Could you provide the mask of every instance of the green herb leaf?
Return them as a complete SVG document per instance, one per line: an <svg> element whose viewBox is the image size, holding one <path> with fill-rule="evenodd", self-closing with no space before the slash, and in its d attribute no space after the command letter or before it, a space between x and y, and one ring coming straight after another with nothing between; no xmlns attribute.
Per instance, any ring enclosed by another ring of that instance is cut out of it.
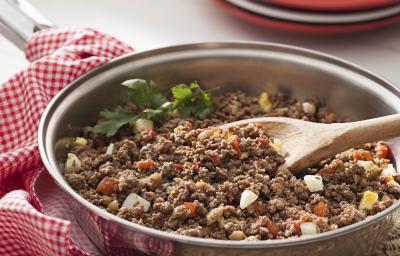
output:
<svg viewBox="0 0 400 256"><path fill-rule="evenodd" d="M100 134L104 134L108 137L115 135L120 128L124 125L128 124L133 125L139 117L139 115L133 113L125 110L120 106L119 106L112 111L107 110L100 112L100 116L104 118L105 120L98 123L94 128L94 132Z"/></svg>
<svg viewBox="0 0 400 256"><path fill-rule="evenodd" d="M94 128L94 133L104 134L109 137L115 135L121 127L127 124L134 125L137 119L144 118L153 120L162 119L177 109L179 113L182 117L195 116L202 119L211 115L215 110L215 106L212 100L210 93L202 90L198 84L194 82L189 85L181 84L174 86L171 90L173 98L172 102L168 101L161 93L158 86L152 81L148 81L141 79L131 79L121 83L128 88L131 101L138 107L138 113L133 113L124 109L120 106L111 111L107 110L100 112L100 116L105 120L100 121Z"/></svg>
<svg viewBox="0 0 400 256"><path fill-rule="evenodd" d="M159 109L146 109L142 112L141 116L147 119L151 119L152 120L157 119L161 119L165 118L166 113L163 110Z"/></svg>
<svg viewBox="0 0 400 256"><path fill-rule="evenodd" d="M212 114L215 110L215 106L213 102L209 93L201 89L199 85L195 81L189 85L183 84L175 85L171 90L174 97L173 106L176 110L177 108L179 112L183 117L187 117L193 115L199 118L203 119Z"/></svg>
<svg viewBox="0 0 400 256"><path fill-rule="evenodd" d="M123 82L122 85L127 87L129 90L129 95L133 103L140 107L153 109L157 109L167 101L167 100L161 93L158 86L152 81L148 81L141 79L131 79Z"/></svg>
<svg viewBox="0 0 400 256"><path fill-rule="evenodd" d="M193 94L192 93L192 89L188 86L185 84L181 84L177 85L170 89L174 98L173 104L174 108L176 108L184 104L186 104L190 102L192 98Z"/></svg>

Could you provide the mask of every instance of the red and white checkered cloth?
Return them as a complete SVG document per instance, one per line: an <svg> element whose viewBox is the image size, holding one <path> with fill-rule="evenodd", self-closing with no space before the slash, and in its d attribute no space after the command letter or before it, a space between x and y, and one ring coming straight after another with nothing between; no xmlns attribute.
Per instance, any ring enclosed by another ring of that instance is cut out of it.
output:
<svg viewBox="0 0 400 256"><path fill-rule="evenodd" d="M31 63L26 69L18 73L0 87L0 251L0 255L35 255L39 256L56 255L92 255L86 252L71 239L71 221L59 218L51 217L42 213L41 198L36 195L34 188L36 179L44 168L40 160L36 138L39 120L47 104L57 92L80 76L120 55L133 51L131 47L110 36L91 29L48 29L36 33L26 46L26 57ZM52 210L57 212L57 203ZM56 214L52 216L64 216ZM150 253L144 249L144 253ZM160 255L166 255L160 251ZM146 248L146 244L141 247Z"/></svg>

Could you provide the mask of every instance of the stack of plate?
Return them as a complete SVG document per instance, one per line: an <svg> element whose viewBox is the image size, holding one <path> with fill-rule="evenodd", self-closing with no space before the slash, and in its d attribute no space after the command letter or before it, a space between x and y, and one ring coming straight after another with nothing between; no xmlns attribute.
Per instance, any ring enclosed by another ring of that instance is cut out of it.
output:
<svg viewBox="0 0 400 256"><path fill-rule="evenodd" d="M213 0L220 6L228 12L243 19L259 25L292 31L318 33L341 33L372 29L400 22L400 0Z"/></svg>

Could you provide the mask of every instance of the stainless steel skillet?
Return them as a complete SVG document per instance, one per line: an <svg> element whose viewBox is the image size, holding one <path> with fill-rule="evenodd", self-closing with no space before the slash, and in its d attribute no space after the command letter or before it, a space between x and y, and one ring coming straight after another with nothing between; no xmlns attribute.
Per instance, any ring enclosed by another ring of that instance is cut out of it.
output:
<svg viewBox="0 0 400 256"><path fill-rule="evenodd" d="M358 119L368 118L400 112L400 91L392 84L368 71L342 60L320 53L300 48L274 44L243 42L219 42L176 46L131 54L118 58L78 79L68 86L53 99L47 108L41 120L38 139L42 159L48 171L55 181L68 195L67 199L76 218L93 242L104 252L111 255L132 255L141 251L138 240L160 243L174 251L175 255L335 255L370 255L382 241L393 222L399 219L399 201L388 209L362 222L334 231L313 236L273 241L245 242L213 240L179 236L137 225L121 219L98 208L86 201L70 188L64 180L58 166L56 143L58 139L67 136L76 135L83 125L93 124L100 109L117 104L125 97L125 91L118 85L121 81L133 77L150 78L166 87L182 82L199 81L204 87L219 85L222 92L239 89L243 90L250 94L256 94L263 90L284 90L298 97L316 96L320 98L333 110L343 116L350 115ZM400 142L395 140L390 142L397 159L399 155Z"/></svg>

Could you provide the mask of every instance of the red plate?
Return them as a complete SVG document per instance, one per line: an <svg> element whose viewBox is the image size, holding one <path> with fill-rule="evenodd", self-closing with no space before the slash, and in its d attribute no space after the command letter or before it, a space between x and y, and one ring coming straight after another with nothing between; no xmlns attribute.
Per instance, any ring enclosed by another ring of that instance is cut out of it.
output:
<svg viewBox="0 0 400 256"><path fill-rule="evenodd" d="M346 33L369 30L387 26L393 24L400 22L400 16L393 16L385 19L362 23L340 24L320 25L304 23L300 23L292 22L271 18L265 16L261 16L244 10L230 4L224 0L212 0L227 12L233 15L249 22L255 24L266 27L282 30L293 32L305 33L320 34Z"/></svg>
<svg viewBox="0 0 400 256"><path fill-rule="evenodd" d="M304 9L308 10L331 11L346 11L363 10L370 9L381 8L400 3L400 0L263 0L266 2L277 5L292 8Z"/></svg>

